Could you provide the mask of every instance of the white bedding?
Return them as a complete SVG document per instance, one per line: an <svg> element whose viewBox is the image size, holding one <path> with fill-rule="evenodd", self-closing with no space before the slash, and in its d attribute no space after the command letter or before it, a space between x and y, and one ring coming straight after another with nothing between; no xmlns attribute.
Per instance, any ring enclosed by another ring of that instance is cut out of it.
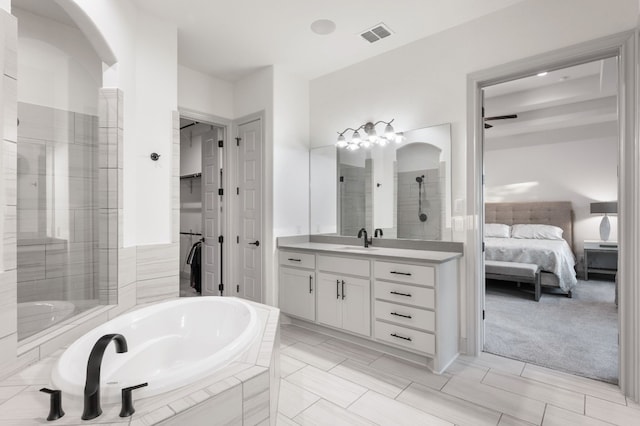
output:
<svg viewBox="0 0 640 426"><path fill-rule="evenodd" d="M543 271L550 272L556 275L559 279L559 285L562 290L568 292L577 284L576 273L574 267L576 260L566 240L521 239L507 238L485 238L485 260L508 261L535 264L539 265Z"/></svg>

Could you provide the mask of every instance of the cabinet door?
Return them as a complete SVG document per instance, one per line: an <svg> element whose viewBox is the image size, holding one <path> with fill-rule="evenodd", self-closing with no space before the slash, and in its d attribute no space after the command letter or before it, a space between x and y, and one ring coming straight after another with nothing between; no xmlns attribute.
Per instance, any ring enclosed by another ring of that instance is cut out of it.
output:
<svg viewBox="0 0 640 426"><path fill-rule="evenodd" d="M333 275L319 273L317 281L317 321L330 326L342 328L342 309L341 290L340 277Z"/></svg>
<svg viewBox="0 0 640 426"><path fill-rule="evenodd" d="M341 296L342 306L342 328L357 333L369 336L371 335L370 326L370 281L365 279L347 278L342 277L341 282L344 278L344 292Z"/></svg>
<svg viewBox="0 0 640 426"><path fill-rule="evenodd" d="M280 267L280 288L279 292L280 308L282 312L313 321L315 320L315 281L314 277L315 273L312 271Z"/></svg>

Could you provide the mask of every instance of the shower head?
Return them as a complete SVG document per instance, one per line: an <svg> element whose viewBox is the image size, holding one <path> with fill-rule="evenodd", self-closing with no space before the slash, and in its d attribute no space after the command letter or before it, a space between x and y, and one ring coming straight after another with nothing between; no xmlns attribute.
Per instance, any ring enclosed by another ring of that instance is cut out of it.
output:
<svg viewBox="0 0 640 426"><path fill-rule="evenodd" d="M416 182L418 183L422 183L423 181L423 177L419 176L417 177L416 178Z"/></svg>

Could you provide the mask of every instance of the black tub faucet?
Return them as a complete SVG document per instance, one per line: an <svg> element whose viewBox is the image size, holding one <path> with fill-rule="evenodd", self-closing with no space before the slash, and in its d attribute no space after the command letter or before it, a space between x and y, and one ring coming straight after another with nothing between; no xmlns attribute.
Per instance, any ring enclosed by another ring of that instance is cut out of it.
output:
<svg viewBox="0 0 640 426"><path fill-rule="evenodd" d="M364 235L364 247L368 249L369 245L371 242L368 237L367 232L365 228L361 228L358 232L357 238L362 238Z"/></svg>
<svg viewBox="0 0 640 426"><path fill-rule="evenodd" d="M374 237L376 238L381 237L383 236L383 232L381 228L376 228L374 231Z"/></svg>
<svg viewBox="0 0 640 426"><path fill-rule="evenodd" d="M98 417L102 412L100 405L100 374L102 358L107 347L112 340L115 342L117 353L123 353L128 351L127 343L125 337L120 334L109 334L101 337L95 344L89 356L87 367L86 382L84 392L84 409L81 419L88 420Z"/></svg>

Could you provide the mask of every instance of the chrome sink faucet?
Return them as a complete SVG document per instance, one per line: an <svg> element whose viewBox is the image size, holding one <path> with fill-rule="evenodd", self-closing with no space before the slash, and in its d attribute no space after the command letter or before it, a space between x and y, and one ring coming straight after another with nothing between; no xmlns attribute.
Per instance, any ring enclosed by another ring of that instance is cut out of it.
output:
<svg viewBox="0 0 640 426"><path fill-rule="evenodd" d="M86 381L84 391L84 410L81 418L84 420L89 420L100 416L102 412L100 405L100 376L101 364L106 348L112 340L115 342L117 353L123 353L128 351L127 343L125 337L120 334L109 334L101 337L95 344L89 356L87 367Z"/></svg>
<svg viewBox="0 0 640 426"><path fill-rule="evenodd" d="M358 238L362 238L364 235L364 247L367 248L370 246L368 245L372 243L372 240L368 238L367 232L365 228L361 228L358 232Z"/></svg>

